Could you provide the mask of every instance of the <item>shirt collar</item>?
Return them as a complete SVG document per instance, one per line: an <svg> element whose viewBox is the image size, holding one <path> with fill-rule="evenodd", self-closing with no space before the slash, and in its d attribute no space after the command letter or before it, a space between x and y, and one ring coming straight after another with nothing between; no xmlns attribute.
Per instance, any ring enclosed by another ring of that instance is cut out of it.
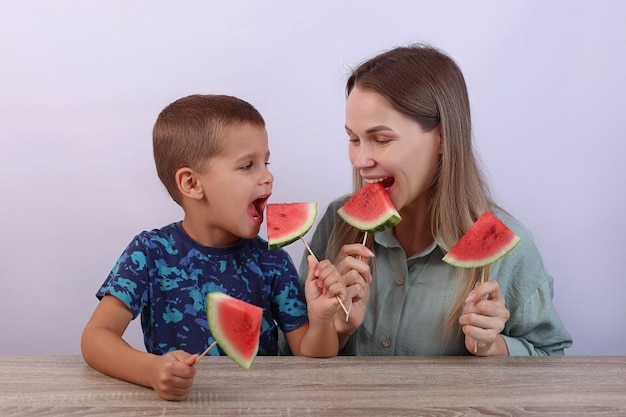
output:
<svg viewBox="0 0 626 417"><path fill-rule="evenodd" d="M379 232L375 233L374 237L374 241L378 244L384 247L389 248L401 248L401 246L393 233L393 228L389 228ZM421 251L409 257L408 259L413 259L423 257L428 255L434 251L438 244L434 240L430 245Z"/></svg>

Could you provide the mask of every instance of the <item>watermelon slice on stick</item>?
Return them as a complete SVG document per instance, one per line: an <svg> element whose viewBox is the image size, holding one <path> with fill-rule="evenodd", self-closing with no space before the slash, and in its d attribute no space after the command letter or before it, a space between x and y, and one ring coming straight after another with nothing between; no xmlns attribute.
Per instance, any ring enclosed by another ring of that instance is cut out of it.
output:
<svg viewBox="0 0 626 417"><path fill-rule="evenodd" d="M520 242L520 238L502 222L491 211L485 211L476 221L453 247L449 251L442 260L454 266L465 268L470 268L483 267L497 261L509 252ZM486 270L482 269L481 274L480 283L486 282L485 271ZM477 352L477 340L474 346L474 352Z"/></svg>
<svg viewBox="0 0 626 417"><path fill-rule="evenodd" d="M271 203L266 206L267 220L267 225L268 243L269 249L279 248L287 245L303 237L310 229L314 223L317 215L317 203L312 202L308 203Z"/></svg>
<svg viewBox="0 0 626 417"><path fill-rule="evenodd" d="M220 292L210 292L207 296L206 304L209 327L216 342L232 360L245 370L249 370L258 352L263 312L262 308L230 296ZM214 345L213 343L201 356L205 355Z"/></svg>
<svg viewBox="0 0 626 417"><path fill-rule="evenodd" d="M520 238L494 215L489 211L485 211L470 228L442 259L446 262L457 267L468 268L483 267L496 261L505 255L510 251L520 242Z"/></svg>
<svg viewBox="0 0 626 417"><path fill-rule="evenodd" d="M319 262L312 250L303 237L310 229L314 223L317 215L317 203L312 202L298 203L271 203L266 206L268 246L270 250L282 247L301 239L309 253ZM338 296L335 296L346 315L346 322L349 315L349 311Z"/></svg>
<svg viewBox="0 0 626 417"><path fill-rule="evenodd" d="M384 187L380 181L373 183L366 183L355 193L351 196L337 212L344 221L359 230L364 232L362 244L366 245L368 232L372 232L381 231L394 226L402 220L400 215L397 211Z"/></svg>
<svg viewBox="0 0 626 417"><path fill-rule="evenodd" d="M349 224L359 230L366 232L370 232L381 231L390 227L394 226L401 221L401 217L392 203L390 198L381 182L365 183L362 188L351 196L338 211L339 216Z"/></svg>

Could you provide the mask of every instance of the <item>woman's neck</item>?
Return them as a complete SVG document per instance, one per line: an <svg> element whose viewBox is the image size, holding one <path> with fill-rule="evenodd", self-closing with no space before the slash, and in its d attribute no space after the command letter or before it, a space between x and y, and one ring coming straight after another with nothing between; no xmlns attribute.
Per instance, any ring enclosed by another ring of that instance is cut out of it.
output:
<svg viewBox="0 0 626 417"><path fill-rule="evenodd" d="M434 237L432 233L430 215L426 210L412 210L408 213L405 211L401 213L402 221L394 227L394 234L403 249L408 257L420 252L433 243Z"/></svg>

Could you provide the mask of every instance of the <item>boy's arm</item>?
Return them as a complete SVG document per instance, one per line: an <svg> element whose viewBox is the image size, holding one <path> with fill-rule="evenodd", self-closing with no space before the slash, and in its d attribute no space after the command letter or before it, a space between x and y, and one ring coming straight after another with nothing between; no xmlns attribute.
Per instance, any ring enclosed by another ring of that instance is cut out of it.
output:
<svg viewBox="0 0 626 417"><path fill-rule="evenodd" d="M327 260L321 261L318 265L313 256L308 257L308 269L304 287L306 295L309 323L285 335L293 354L298 355L317 357L325 357L336 356L339 351L339 339L334 323L335 316L341 308L337 296L345 303L347 298L346 286L334 265Z"/></svg>
<svg viewBox="0 0 626 417"><path fill-rule="evenodd" d="M163 398L169 400L184 400L190 393L195 373L194 363L198 355L191 355L183 351L175 351L161 356L136 350L123 340L122 336L132 319L132 315L128 308L115 296L105 295L98 305L83 332L81 340L81 351L86 362L95 369L107 375L141 385L153 388Z"/></svg>

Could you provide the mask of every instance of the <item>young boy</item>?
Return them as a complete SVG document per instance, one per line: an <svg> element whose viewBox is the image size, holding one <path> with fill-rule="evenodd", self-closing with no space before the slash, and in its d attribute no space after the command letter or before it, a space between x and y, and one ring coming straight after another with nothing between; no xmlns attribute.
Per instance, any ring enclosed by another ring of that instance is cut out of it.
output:
<svg viewBox="0 0 626 417"><path fill-rule="evenodd" d="M347 301L347 290L334 266L327 259L317 264L311 258L304 290L299 282L296 269L285 250L268 250L266 241L257 236L262 223L265 205L272 192L273 176L268 169L269 151L264 119L252 105L235 97L214 95L194 95L177 100L165 108L158 117L153 130L154 156L158 174L173 200L183 208L184 219L160 229L139 233L126 248L97 294L100 301L84 330L81 342L82 355L88 364L105 374L152 388L165 400L183 400L190 394L198 356L213 340L207 324L205 298L208 292L219 291L264 308L259 355L277 355L278 325L283 332L294 354L321 357L338 354L338 337L332 320L340 307L336 296ZM130 321L140 314L147 353L138 351L126 343L122 337Z"/></svg>

